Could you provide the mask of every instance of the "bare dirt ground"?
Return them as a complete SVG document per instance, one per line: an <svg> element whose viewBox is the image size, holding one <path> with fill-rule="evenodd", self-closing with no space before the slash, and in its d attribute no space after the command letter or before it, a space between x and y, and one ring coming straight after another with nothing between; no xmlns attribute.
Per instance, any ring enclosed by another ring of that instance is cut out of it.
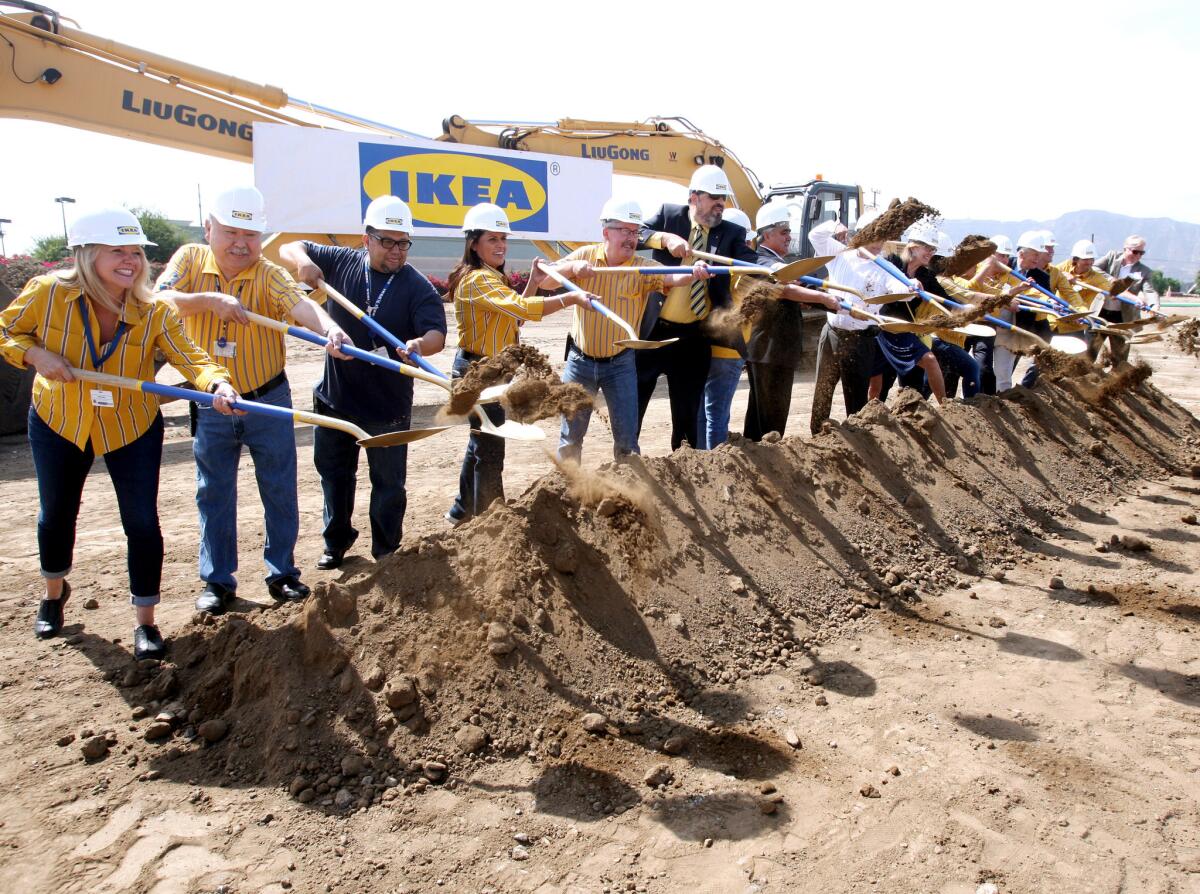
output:
<svg viewBox="0 0 1200 894"><path fill-rule="evenodd" d="M167 548L160 626L174 642L169 664L137 668L130 658L123 536L106 476L98 466L85 491L65 638L42 644L30 633L37 597L36 484L23 440L0 440L4 590L0 607L0 891L279 892L922 891L1200 892L1197 629L1200 625L1200 489L1197 361L1165 342L1138 349L1157 369L1149 383L1099 402L1093 380L1044 381L1035 391L932 408L903 395L809 440L810 372L797 385L788 439L669 456L665 393L653 402L642 441L646 461L564 479L538 447L510 445L505 477L510 503L453 532L441 519L455 492L464 436L452 432L411 447L405 549L382 564L371 563L364 539L343 570L319 573L321 503L308 430L298 429L302 529L297 558L316 593L304 606L273 607L261 583L261 534L251 463L241 473L239 610L206 625L193 617L197 534L193 467L182 407L170 404L160 507ZM296 404L304 407L321 358L301 345L290 366ZM560 361L566 316L526 328L525 339ZM608 459L612 440L595 417L583 461L592 470ZM433 419L437 395L418 384L418 426ZM745 413L744 383L734 402L734 429ZM97 735L98 758L84 758L80 745Z"/></svg>

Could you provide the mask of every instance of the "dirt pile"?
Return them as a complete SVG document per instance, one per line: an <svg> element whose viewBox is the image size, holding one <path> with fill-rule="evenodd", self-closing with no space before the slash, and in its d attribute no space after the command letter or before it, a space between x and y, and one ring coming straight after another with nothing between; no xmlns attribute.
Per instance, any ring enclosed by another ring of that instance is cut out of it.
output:
<svg viewBox="0 0 1200 894"><path fill-rule="evenodd" d="M735 440L711 452L684 451L587 473L567 465L537 481L523 495L450 532L425 538L369 570L318 586L306 604L194 623L175 640L174 665L132 680L131 697L164 709L184 734L170 759L155 751L156 771L215 784L269 783L286 787L297 800L334 813L388 803L439 785L487 778L488 763L518 758L541 764L546 797L569 799L600 815L625 809L629 786L585 785L572 766L620 779L640 779L667 752L746 780L804 758L748 721L740 681L785 667L800 668L810 684L850 693L863 684L852 668L821 661L821 644L882 606L902 613L906 602L1015 565L1023 551L1089 500L1107 500L1131 480L1190 468L1200 423L1146 382L1131 379L1097 405L1081 399L1070 372L1047 359L1039 387L934 408L908 389L811 439ZM196 731L213 720L220 735L211 742Z"/></svg>
<svg viewBox="0 0 1200 894"><path fill-rule="evenodd" d="M880 242L885 242L899 239L906 229L914 223L925 218L936 218L940 216L940 211L911 197L902 202L898 199L894 199L888 209L876 219L853 235L848 244L852 249Z"/></svg>

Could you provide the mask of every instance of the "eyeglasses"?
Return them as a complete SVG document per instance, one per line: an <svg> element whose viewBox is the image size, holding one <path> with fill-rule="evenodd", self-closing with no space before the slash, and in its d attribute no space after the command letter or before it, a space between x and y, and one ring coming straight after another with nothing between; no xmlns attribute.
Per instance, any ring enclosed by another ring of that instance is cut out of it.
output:
<svg viewBox="0 0 1200 894"><path fill-rule="evenodd" d="M1131 254L1139 255L1144 255L1147 250L1127 249Z"/></svg>
<svg viewBox="0 0 1200 894"><path fill-rule="evenodd" d="M369 236L377 242L386 251L390 251L397 247L404 251L409 250L413 243L411 240L395 240L388 237L381 236L375 233L370 233Z"/></svg>

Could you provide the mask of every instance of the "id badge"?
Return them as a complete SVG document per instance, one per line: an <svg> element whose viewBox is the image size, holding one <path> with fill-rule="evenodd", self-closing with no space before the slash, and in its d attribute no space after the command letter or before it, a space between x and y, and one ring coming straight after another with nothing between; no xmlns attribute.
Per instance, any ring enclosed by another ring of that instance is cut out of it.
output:
<svg viewBox="0 0 1200 894"><path fill-rule="evenodd" d="M114 407L115 405L113 392L106 390L93 388L90 392L90 397L92 405L96 407Z"/></svg>
<svg viewBox="0 0 1200 894"><path fill-rule="evenodd" d="M231 341L219 340L215 343L214 350L214 356L219 357L234 358L236 355L236 343Z"/></svg>

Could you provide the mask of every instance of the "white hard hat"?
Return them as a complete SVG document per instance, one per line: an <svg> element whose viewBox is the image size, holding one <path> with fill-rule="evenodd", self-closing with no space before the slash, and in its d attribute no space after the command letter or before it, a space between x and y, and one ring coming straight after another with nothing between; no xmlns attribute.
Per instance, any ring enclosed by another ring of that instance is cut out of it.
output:
<svg viewBox="0 0 1200 894"><path fill-rule="evenodd" d="M619 199L614 197L605 202L600 214L600 222L615 221L642 226L645 221L641 206L638 201L629 199Z"/></svg>
<svg viewBox="0 0 1200 894"><path fill-rule="evenodd" d="M239 187L224 191L217 196L211 214L220 224L238 229L260 232L266 231L265 201L261 192L256 187Z"/></svg>
<svg viewBox="0 0 1200 894"><path fill-rule="evenodd" d="M728 177L721 168L714 165L703 165L694 172L689 183L689 192L701 191L716 196L729 196L733 194L730 186Z"/></svg>
<svg viewBox="0 0 1200 894"><path fill-rule="evenodd" d="M1076 242L1072 248L1072 257L1082 259L1096 259L1096 253L1095 245L1092 241L1084 239Z"/></svg>
<svg viewBox="0 0 1200 894"><path fill-rule="evenodd" d="M364 217L364 228L369 227L379 230L399 231L412 236L414 230L412 214L408 205L398 197L388 195L375 198L367 207Z"/></svg>
<svg viewBox="0 0 1200 894"><path fill-rule="evenodd" d="M883 212L877 208L873 208L865 211L857 220L855 226L855 232L861 231L867 226L874 222Z"/></svg>
<svg viewBox="0 0 1200 894"><path fill-rule="evenodd" d="M1046 251L1045 231L1033 230L1022 232L1018 240L1017 245L1018 249L1029 249L1040 252Z"/></svg>
<svg viewBox="0 0 1200 894"><path fill-rule="evenodd" d="M935 252L935 256L946 257L953 255L955 247L955 242L945 231L938 231L937 236L937 244Z"/></svg>
<svg viewBox="0 0 1200 894"><path fill-rule="evenodd" d="M935 248L939 245L939 234L936 228L927 223L917 222L909 227L903 235L904 242L920 242Z"/></svg>
<svg viewBox="0 0 1200 894"><path fill-rule="evenodd" d="M761 231L769 227L790 221L791 210L788 204L784 203L763 205L756 214L755 229Z"/></svg>
<svg viewBox="0 0 1200 894"><path fill-rule="evenodd" d="M462 227L463 232L469 232L478 230L511 234L512 230L506 214L499 206L489 203L483 203L471 207L466 213Z"/></svg>
<svg viewBox="0 0 1200 894"><path fill-rule="evenodd" d="M990 241L994 243L996 247L996 253L1002 254L1008 256L1013 255L1013 247L1010 238L1002 234L998 234L990 237Z"/></svg>
<svg viewBox="0 0 1200 894"><path fill-rule="evenodd" d="M1053 247L1057 245L1054 235L1051 230L1041 230L1044 239L1044 243L1047 248Z"/></svg>
<svg viewBox="0 0 1200 894"><path fill-rule="evenodd" d="M140 223L133 213L123 208L108 208L88 212L77 217L70 226L67 245L70 249L90 244L112 246L140 245L153 246L157 244L146 239Z"/></svg>
<svg viewBox="0 0 1200 894"><path fill-rule="evenodd" d="M722 217L723 220L742 226L747 231L748 235L753 235L753 227L749 217L745 212L740 209L734 208L729 208L724 210Z"/></svg>

